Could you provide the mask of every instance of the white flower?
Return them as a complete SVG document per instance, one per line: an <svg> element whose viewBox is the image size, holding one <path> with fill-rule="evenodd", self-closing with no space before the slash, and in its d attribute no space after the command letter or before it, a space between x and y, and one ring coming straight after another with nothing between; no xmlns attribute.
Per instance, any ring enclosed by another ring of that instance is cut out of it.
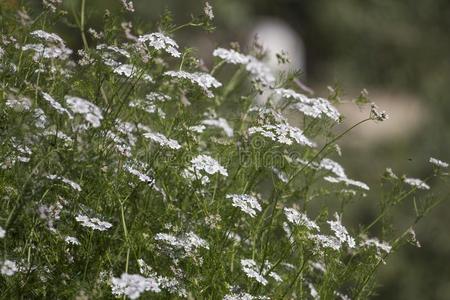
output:
<svg viewBox="0 0 450 300"><path fill-rule="evenodd" d="M252 217L256 216L257 211L261 212L263 210L262 209L256 197L250 195L244 194L230 194L225 196L228 199L232 199L232 205L239 208L245 213L251 216Z"/></svg>
<svg viewBox="0 0 450 300"><path fill-rule="evenodd" d="M387 254L391 252L392 248L392 246L385 242L381 242L377 239L376 238L372 238L370 239L366 239L360 242L360 246L363 247L375 247L376 251L379 256L381 256L381 251Z"/></svg>
<svg viewBox="0 0 450 300"><path fill-rule="evenodd" d="M208 3L210 2L205 2L204 8L204 12L207 17L209 20L213 20L214 18L214 16L212 8L210 4Z"/></svg>
<svg viewBox="0 0 450 300"><path fill-rule="evenodd" d="M255 80L259 82L265 86L270 86L274 84L276 80L268 66L262 62L251 56L249 56L249 61L246 65L246 68L254 78Z"/></svg>
<svg viewBox="0 0 450 300"><path fill-rule="evenodd" d="M144 173L149 168L146 164L138 162L132 163L128 162L124 165L124 169L129 173L137 177L142 182L146 183L151 187L153 187L155 183L155 179ZM145 171L140 171L143 170Z"/></svg>
<svg viewBox="0 0 450 300"><path fill-rule="evenodd" d="M157 33L152 33L140 36L138 39L139 42L147 45L157 50L163 50L174 57L179 57L182 55L181 54L178 50L178 44L172 39L159 32L155 32Z"/></svg>
<svg viewBox="0 0 450 300"><path fill-rule="evenodd" d="M111 223L104 221L99 220L101 219L95 218L91 218L85 215L79 214L78 214L75 219L84 227L86 227L91 228L95 230L104 231L112 227Z"/></svg>
<svg viewBox="0 0 450 300"><path fill-rule="evenodd" d="M284 212L289 222L295 225L299 225L304 226L312 230L315 230L320 231L320 229L316 223L308 218L306 214L300 212L293 208L284 208Z"/></svg>
<svg viewBox="0 0 450 300"><path fill-rule="evenodd" d="M389 119L389 115L384 111L379 111L379 110L378 106L374 103L371 103L371 118L378 121L384 121L388 119Z"/></svg>
<svg viewBox="0 0 450 300"><path fill-rule="evenodd" d="M213 88L217 88L223 85L214 78L214 77L207 73L197 72L191 73L184 71L166 71L164 75L175 78L184 79L188 80L193 83L200 87L206 94L209 98L213 98L213 93L208 89Z"/></svg>
<svg viewBox="0 0 450 300"><path fill-rule="evenodd" d="M347 177L345 173L344 168L338 163L330 159L326 158L325 158L320 162L319 166L322 170L323 169L330 171L336 175L336 176L341 178L346 177Z"/></svg>
<svg viewBox="0 0 450 300"><path fill-rule="evenodd" d="M310 294L313 299L320 299L319 293L317 291L314 286L310 283L308 283L308 286L310 290Z"/></svg>
<svg viewBox="0 0 450 300"><path fill-rule="evenodd" d="M63 39L56 34L54 33L49 33L45 31L41 30L36 30L32 32L31 31L30 35L47 42L57 44L64 44L64 43Z"/></svg>
<svg viewBox="0 0 450 300"><path fill-rule="evenodd" d="M286 173L274 167L272 167L272 170L279 179L284 183L288 183L289 179Z"/></svg>
<svg viewBox="0 0 450 300"><path fill-rule="evenodd" d="M51 175L47 175L46 177L51 180L59 180L68 185L73 189L76 191L80 192L81 190L81 186L77 183L64 177L52 174Z"/></svg>
<svg viewBox="0 0 450 300"><path fill-rule="evenodd" d="M42 109L38 108L34 109L35 126L38 128L45 128L48 123L48 121L47 117Z"/></svg>
<svg viewBox="0 0 450 300"><path fill-rule="evenodd" d="M348 178L342 166L336 162L330 159L326 158L320 162L319 167L320 169L324 169L331 172L337 176L328 176L324 177L325 180L330 182L333 183L338 183L342 182L347 185L352 185L361 188L361 189L370 190L369 186L366 184L362 182L354 180Z"/></svg>
<svg viewBox="0 0 450 300"><path fill-rule="evenodd" d="M67 244L77 245L81 245L81 244L77 238L75 237L70 236L66 236L65 239L64 239Z"/></svg>
<svg viewBox="0 0 450 300"><path fill-rule="evenodd" d="M302 112L306 115L315 118L322 118L322 116L326 116L336 122L340 122L340 114L338 110L333 106L331 104L328 100L321 98L309 98L309 101L298 102L291 105L290 108Z"/></svg>
<svg viewBox="0 0 450 300"><path fill-rule="evenodd" d="M136 299L140 297L140 295L146 291L151 291L157 293L161 291L158 282L153 278L147 278L137 274L133 274L123 273L120 278L112 277L111 282L112 294L119 296L125 295L131 299Z"/></svg>
<svg viewBox="0 0 450 300"><path fill-rule="evenodd" d="M191 162L192 165L195 170L202 170L211 175L218 173L224 176L228 176L228 173L226 169L222 166L214 159L211 157L207 155L198 155L198 156L192 159Z"/></svg>
<svg viewBox="0 0 450 300"><path fill-rule="evenodd" d="M131 1L121 0L123 6L126 10L130 12L134 12L135 11L134 9L133 2Z"/></svg>
<svg viewBox="0 0 450 300"><path fill-rule="evenodd" d="M32 105L31 100L27 97L23 97L23 96L16 98L15 96L11 95L9 95L7 99L5 105L15 110L16 111L28 111L30 110Z"/></svg>
<svg viewBox="0 0 450 300"><path fill-rule="evenodd" d="M255 261L251 259L241 259L241 263L242 269L247 276L247 277L255 279L258 282L265 286L269 282L260 274L259 269Z"/></svg>
<svg viewBox="0 0 450 300"><path fill-rule="evenodd" d="M361 188L361 189L370 190L369 186L366 184L360 181L350 179L346 177L339 177L327 176L323 178L325 179L325 180L332 183L338 183L342 182L347 185L352 185Z"/></svg>
<svg viewBox="0 0 450 300"><path fill-rule="evenodd" d="M33 60L36 62L41 62L39 61L43 58L50 59L57 59L64 60L68 59L72 52L73 51L69 49L64 47L51 45L52 46L45 46L41 44L27 44L22 47L23 52L24 51L31 50L35 52L33 56Z"/></svg>
<svg viewBox="0 0 450 300"><path fill-rule="evenodd" d="M175 140L167 138L167 137L160 133L148 132L147 132L143 134L143 136L154 141L162 146L168 147L168 148L176 150L181 148L181 145Z"/></svg>
<svg viewBox="0 0 450 300"><path fill-rule="evenodd" d="M11 276L15 274L18 270L18 268L16 264L16 262L6 259L3 263L1 268L0 271L1 274L7 276Z"/></svg>
<svg viewBox="0 0 450 300"><path fill-rule="evenodd" d="M56 230L54 228L54 222L60 220L60 214L63 208L62 204L59 201L54 204L50 205L47 205L43 204L38 207L39 217L47 221L47 225L50 230L52 231Z"/></svg>
<svg viewBox="0 0 450 300"><path fill-rule="evenodd" d="M196 252L198 248L209 249L209 244L203 239L197 236L194 232L189 232L182 236L178 237L168 234L163 233L159 233L155 236L155 240L163 242L175 248L183 249L187 255L192 254Z"/></svg>
<svg viewBox="0 0 450 300"><path fill-rule="evenodd" d="M429 162L434 165L440 168L446 168L450 165L448 163L432 157L430 157Z"/></svg>
<svg viewBox="0 0 450 300"><path fill-rule="evenodd" d="M4 229L0 226L0 238L4 238L6 234L6 230Z"/></svg>
<svg viewBox="0 0 450 300"><path fill-rule="evenodd" d="M197 125L193 126L190 126L188 129L193 132L201 133L204 132L205 128L206 130L206 126L202 125Z"/></svg>
<svg viewBox="0 0 450 300"><path fill-rule="evenodd" d="M249 57L234 50L230 49L230 50L222 48L218 48L213 51L213 56L218 57L222 59L228 63L235 64L246 64L250 61Z"/></svg>
<svg viewBox="0 0 450 300"><path fill-rule="evenodd" d="M228 137L233 137L234 133L233 130L229 124L226 119L222 118L217 118L219 119L207 119L202 121L201 123L204 125L217 127L223 129L225 133Z"/></svg>
<svg viewBox="0 0 450 300"><path fill-rule="evenodd" d="M355 240L348 233L346 229L341 223L340 217L336 212L335 215L336 221L327 221L327 222L330 226L331 229L334 233L341 243L347 243L347 244L350 248L354 248L355 246Z"/></svg>
<svg viewBox="0 0 450 300"><path fill-rule="evenodd" d="M249 135L252 135L258 133L263 136L271 139L274 141L284 144L290 145L294 143L294 142L300 145L314 147L317 145L304 136L302 131L299 128L284 124L269 125L271 124L258 127L250 127L248 130Z"/></svg>
<svg viewBox="0 0 450 300"><path fill-rule="evenodd" d="M74 118L73 117L70 112L66 109L50 95L44 92L41 92L43 99L49 103L58 113L63 114L67 114L70 119Z"/></svg>
<svg viewBox="0 0 450 300"><path fill-rule="evenodd" d="M340 249L342 245L341 241L337 238L333 236L329 236L318 234L314 234L316 235L310 235L309 237L320 246L323 248L330 248L337 251L340 250Z"/></svg>
<svg viewBox="0 0 450 300"><path fill-rule="evenodd" d="M224 296L223 300L251 300L258 299L253 296L247 293L242 292L240 293L234 293L228 294Z"/></svg>
<svg viewBox="0 0 450 300"><path fill-rule="evenodd" d="M418 189L427 190L431 189L430 188L430 186L420 179L412 178L405 178L404 181L407 184Z"/></svg>
<svg viewBox="0 0 450 300"><path fill-rule="evenodd" d="M310 103L310 99L306 96L298 93L293 90L289 89L279 88L278 89L274 89L274 93L284 98L297 100L298 101L305 103Z"/></svg>
<svg viewBox="0 0 450 300"><path fill-rule="evenodd" d="M30 33L32 36L45 42L48 45L38 44L27 44L22 47L23 51L30 50L34 50L35 54L32 59L37 62L42 58L56 59L65 60L72 54L72 50L67 48L62 38L54 33L49 33L42 30L37 30Z"/></svg>
<svg viewBox="0 0 450 300"><path fill-rule="evenodd" d="M82 114L87 122L91 124L94 127L99 127L100 123L103 118L101 109L92 103L87 100L78 97L70 96L65 96L66 102L71 110L75 113Z"/></svg>

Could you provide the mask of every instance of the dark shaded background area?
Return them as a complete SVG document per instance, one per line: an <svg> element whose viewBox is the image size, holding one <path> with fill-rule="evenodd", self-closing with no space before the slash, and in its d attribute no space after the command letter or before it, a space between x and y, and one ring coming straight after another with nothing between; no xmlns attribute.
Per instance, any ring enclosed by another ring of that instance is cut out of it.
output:
<svg viewBox="0 0 450 300"><path fill-rule="evenodd" d="M378 180L386 167L391 167L400 174L407 174L412 177L425 178L431 169L427 161L430 155L450 162L450 39L450 1L446 0L365 0L341 0L337 1L315 0L210 0L214 10L217 30L213 33L200 33L194 29L185 29L176 36L181 45L199 47L202 58L217 46L228 47L230 42L237 41L243 45L247 45L253 25L262 17L275 17L283 20L301 36L305 47L307 84L323 96L327 85L338 84L344 90L343 99L355 97L362 88L368 88L373 101L378 102L377 95L395 95L384 99L382 103L398 102L399 110L385 130L386 139L368 140L369 133L360 132L361 142L352 143L344 141L342 162L352 178L363 180L373 187L376 195ZM446 201L435 210L415 229L422 248L406 247L392 257L387 265L380 269L379 299L450 299L450 201ZM155 23L165 8L173 12L175 22L181 24L189 21L190 13L201 13L204 1L195 0L135 0L136 13L125 15L136 23ZM120 8L120 0L97 0L88 2L88 27L99 28L105 8L116 13ZM371 196L356 205L354 222L368 222L376 213L376 199ZM69 29L62 24L59 30L75 49L81 45L77 29ZM410 221L411 203L404 203L393 219L400 226ZM25 1L27 6L39 11L41 1ZM66 9L79 6L79 0L65 0ZM433 190L446 190L438 182L431 182ZM408 119L394 123L396 117ZM397 135L389 138L391 131L396 131ZM408 108L417 107L413 115Z"/></svg>

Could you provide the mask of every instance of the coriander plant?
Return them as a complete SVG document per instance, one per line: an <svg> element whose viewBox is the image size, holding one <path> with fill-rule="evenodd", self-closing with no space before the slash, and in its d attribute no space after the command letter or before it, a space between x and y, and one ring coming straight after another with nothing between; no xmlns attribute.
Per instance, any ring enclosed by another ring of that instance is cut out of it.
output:
<svg viewBox="0 0 450 300"><path fill-rule="evenodd" d="M233 48L219 47L207 58L208 64L196 57L193 49L181 47L175 40L177 33L189 27L213 30L213 9L207 2L202 12L186 24L175 26L166 12L157 24L143 24L135 27L128 20L134 10L133 2L122 0L122 13L106 11L102 30L90 28L86 12L90 3L81 0L80 6L63 5L62 0L43 0L43 11L36 14L26 4L19 8L2 1L0 5L1 38L0 43L0 185L2 196L0 215L1 258L0 294L3 299L30 298L82 299L135 298L159 299L367 299L376 291L376 271L406 242L418 244L414 236L413 226L443 199L428 192L430 178L446 179L448 163L430 158L430 176L423 180L396 175L390 168L382 175L378 216L370 223L346 227L348 207L371 192L369 185L352 178L339 163L341 153L338 142L355 127L367 122L382 122L389 116L373 105L369 114L348 129L336 128L344 118L336 108L339 96L333 89L328 96L314 97L298 85L298 72L275 74L264 62L264 52L258 43L244 52L235 44ZM390 221L391 209L406 201L413 204L416 212L407 228L394 228ZM59 26L73 27L83 44L80 50L71 49L63 38L55 32ZM353 105L369 105L366 93L362 93ZM290 63L285 54L277 54L280 64ZM265 104L255 104L258 97Z"/></svg>

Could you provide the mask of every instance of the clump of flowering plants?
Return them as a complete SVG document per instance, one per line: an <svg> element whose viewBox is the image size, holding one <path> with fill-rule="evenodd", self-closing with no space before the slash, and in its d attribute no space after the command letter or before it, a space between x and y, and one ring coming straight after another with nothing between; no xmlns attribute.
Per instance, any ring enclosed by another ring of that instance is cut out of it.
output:
<svg viewBox="0 0 450 300"><path fill-rule="evenodd" d="M118 297L160 299L331 299L368 298L374 291L376 270L402 245L408 242L416 243L413 227L440 199L418 192L432 189L428 181L433 177L445 178L448 164L435 158L430 159L431 175L423 180L396 175L390 168L382 177L383 193L380 197L380 213L371 223L354 228L346 227L346 208L356 201L363 201L370 188L367 184L349 177L339 162L339 139L361 123L383 121L388 116L373 105L370 114L347 130L337 131L335 127L344 118L335 107L336 95L323 98L306 95L297 84L296 74L275 74L265 64L260 47L251 48L246 55L238 49L217 48L211 55L211 64L207 66L175 40L177 32L188 26L212 29L213 8L207 3L201 15L178 27L172 25L167 15L154 27L135 28L119 16L106 12L102 31L90 28L85 16L86 2L81 0L81 10L66 13L61 0L44 0L42 13L31 18L26 8L17 11L1 3L0 76L0 139L0 184L2 195L0 218L1 258L0 295L4 298L72 298L86 296L93 299ZM413 201L415 210L410 227L393 230L389 223L391 209L406 200ZM77 25L84 48L79 50L70 49L64 39L54 32L56 21ZM128 15L134 11L133 2L122 0L121 5ZM256 97L264 98L264 104L256 105ZM364 92L357 102L361 104L366 98Z"/></svg>

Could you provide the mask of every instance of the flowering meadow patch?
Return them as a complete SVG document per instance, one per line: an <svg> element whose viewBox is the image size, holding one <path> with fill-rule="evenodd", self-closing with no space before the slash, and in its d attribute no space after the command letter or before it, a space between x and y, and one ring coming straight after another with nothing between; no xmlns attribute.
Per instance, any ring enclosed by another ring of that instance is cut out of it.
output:
<svg viewBox="0 0 450 300"><path fill-rule="evenodd" d="M295 82L297 72L277 74L269 68L259 46L244 52L237 47L217 47L204 62L176 40L177 33L187 27L203 27L210 31L214 17L213 7L207 2L190 22L177 27L169 22L166 15L156 26L149 24L134 25L123 19L135 11L133 1L121 0L122 13L105 13L103 28L90 29L86 13L88 1L82 0L80 8L67 13L62 0L43 0L44 10L38 15L26 6L18 11L1 3L0 74L0 185L2 193L0 216L0 240L3 244L0 260L0 294L2 298L108 299L112 298L147 299L366 299L376 292L377 269L407 242L418 245L412 228L443 199L429 193L434 189L430 179L446 180L448 163L430 157L430 176L423 179L398 176L390 169L380 176L383 193L348 174L340 164L340 139L362 123L385 121L388 116L373 104L369 115L363 115L360 122L346 129L338 127L344 117L338 110L338 101L332 96L312 97ZM366 193L380 193L380 212L370 223L356 226L348 219L348 209L355 201L366 201ZM410 225L390 231L389 216L392 208L408 200L415 206ZM70 49L64 38L56 33L56 24L72 24L83 43L83 49ZM265 96L264 104L256 104L257 95ZM369 101L358 100L358 105L370 105Z"/></svg>

